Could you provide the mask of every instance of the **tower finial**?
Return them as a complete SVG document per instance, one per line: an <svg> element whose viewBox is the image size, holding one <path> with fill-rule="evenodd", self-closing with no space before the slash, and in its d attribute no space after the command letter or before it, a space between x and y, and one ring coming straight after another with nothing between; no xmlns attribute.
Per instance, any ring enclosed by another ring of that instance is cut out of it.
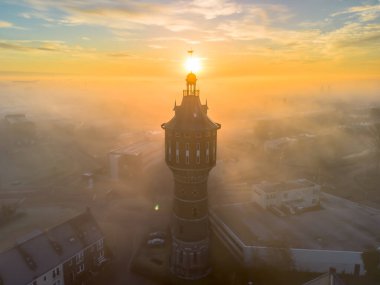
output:
<svg viewBox="0 0 380 285"><path fill-rule="evenodd" d="M188 55L189 53L190 57L189 61L191 62L190 67L190 73L193 73L193 63L192 65L193 61L193 55L194 51L195 50L192 49L188 50Z"/></svg>

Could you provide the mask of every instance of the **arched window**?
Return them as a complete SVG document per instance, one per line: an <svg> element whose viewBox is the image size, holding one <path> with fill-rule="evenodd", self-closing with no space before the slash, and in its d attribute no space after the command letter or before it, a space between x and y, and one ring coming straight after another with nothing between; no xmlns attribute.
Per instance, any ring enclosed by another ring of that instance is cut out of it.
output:
<svg viewBox="0 0 380 285"><path fill-rule="evenodd" d="M168 161L171 161L172 150L171 149L171 142L169 139L168 144Z"/></svg>
<svg viewBox="0 0 380 285"><path fill-rule="evenodd" d="M206 163L209 163L209 142L206 142L206 144L205 157Z"/></svg>
<svg viewBox="0 0 380 285"><path fill-rule="evenodd" d="M185 161L188 166L189 163L189 143L186 143L185 156Z"/></svg>
<svg viewBox="0 0 380 285"><path fill-rule="evenodd" d="M213 144L213 161L217 160L216 159L216 143L214 139Z"/></svg>
<svg viewBox="0 0 380 285"><path fill-rule="evenodd" d="M176 142L176 163L179 163L179 142Z"/></svg>
<svg viewBox="0 0 380 285"><path fill-rule="evenodd" d="M198 254L196 251L193 256L193 263L196 265L198 261Z"/></svg>
<svg viewBox="0 0 380 285"><path fill-rule="evenodd" d="M197 143L196 146L196 163L199 164L200 164L200 143Z"/></svg>

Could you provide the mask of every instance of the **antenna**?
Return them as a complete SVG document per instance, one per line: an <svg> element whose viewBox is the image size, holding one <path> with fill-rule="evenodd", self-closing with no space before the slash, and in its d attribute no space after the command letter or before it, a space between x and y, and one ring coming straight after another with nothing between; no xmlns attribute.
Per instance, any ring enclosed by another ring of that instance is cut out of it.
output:
<svg viewBox="0 0 380 285"><path fill-rule="evenodd" d="M193 53L194 53L193 49L189 49L191 50L188 50L188 54L190 55L190 62L194 61L193 60ZM193 70L192 71L193 67L191 63L190 65L190 71L192 74Z"/></svg>

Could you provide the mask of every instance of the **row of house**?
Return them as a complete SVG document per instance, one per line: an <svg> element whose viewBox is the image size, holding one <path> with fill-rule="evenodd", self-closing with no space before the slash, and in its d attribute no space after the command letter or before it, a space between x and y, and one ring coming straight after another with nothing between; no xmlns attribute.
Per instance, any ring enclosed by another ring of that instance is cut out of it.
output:
<svg viewBox="0 0 380 285"><path fill-rule="evenodd" d="M45 231L35 231L17 241L15 246L1 253L0 254L0 285L68 285L87 284L90 277L100 270L106 261L104 237L90 210L88 208L86 211L75 217L67 221Z"/></svg>

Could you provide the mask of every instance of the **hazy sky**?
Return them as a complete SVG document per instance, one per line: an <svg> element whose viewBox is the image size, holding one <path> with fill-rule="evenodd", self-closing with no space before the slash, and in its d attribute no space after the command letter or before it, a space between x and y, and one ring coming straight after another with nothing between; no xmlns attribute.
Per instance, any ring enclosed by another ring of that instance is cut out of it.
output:
<svg viewBox="0 0 380 285"><path fill-rule="evenodd" d="M299 79L310 78L323 81L327 78L336 78L368 80L378 80L380 73L380 1L326 0L243 1L231 0L200 0L186 1L72 0L64 1L42 0L0 0L0 75L61 75L143 77L163 77L172 78L184 75L183 64L188 49L193 48L202 60L201 76L208 78L278 77L295 76Z"/></svg>

